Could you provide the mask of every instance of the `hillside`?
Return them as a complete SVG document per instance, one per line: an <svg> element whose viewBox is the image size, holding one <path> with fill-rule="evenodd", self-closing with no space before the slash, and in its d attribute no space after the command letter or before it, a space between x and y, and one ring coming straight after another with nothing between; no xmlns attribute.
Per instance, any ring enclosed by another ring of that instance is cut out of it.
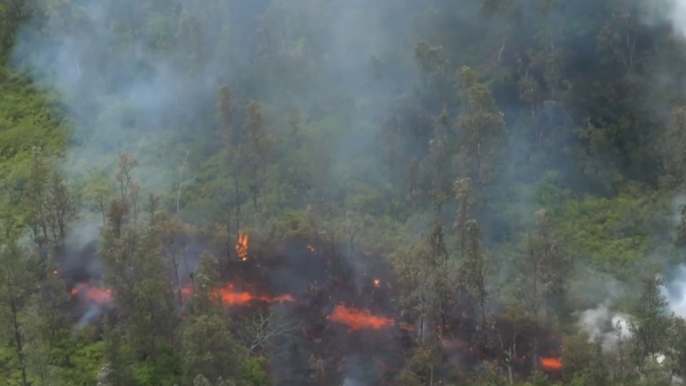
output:
<svg viewBox="0 0 686 386"><path fill-rule="evenodd" d="M230 0L186 1L0 0L0 385L59 386L474 385L671 385L686 377L686 273L683 248L686 238L686 105L683 100L686 4L679 0L425 0L330 1L318 0Z"/></svg>

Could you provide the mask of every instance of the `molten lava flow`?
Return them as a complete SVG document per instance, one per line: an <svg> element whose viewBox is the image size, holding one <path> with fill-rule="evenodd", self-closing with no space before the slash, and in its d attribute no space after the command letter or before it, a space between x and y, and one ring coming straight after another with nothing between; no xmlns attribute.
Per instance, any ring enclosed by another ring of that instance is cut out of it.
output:
<svg viewBox="0 0 686 386"><path fill-rule="evenodd" d="M71 293L73 296L80 295L86 298L89 302L94 302L101 305L106 305L112 302L112 289L102 289L95 286L85 283L81 283L72 289Z"/></svg>
<svg viewBox="0 0 686 386"><path fill-rule="evenodd" d="M295 301L293 297L291 295L287 294L285 295L279 296L273 299L272 298L272 302L284 303L285 302L293 302Z"/></svg>
<svg viewBox="0 0 686 386"><path fill-rule="evenodd" d="M188 283L187 285L181 288L181 295L183 299L188 298L192 295L193 291L192 283Z"/></svg>
<svg viewBox="0 0 686 386"><path fill-rule="evenodd" d="M248 259L248 255L249 237L247 234L243 234L239 233L238 240L236 245L236 249L239 257L242 261L247 261Z"/></svg>
<svg viewBox="0 0 686 386"><path fill-rule="evenodd" d="M415 327L412 325L405 323L400 323L400 329L404 330L405 331L411 332L415 331Z"/></svg>
<svg viewBox="0 0 686 386"><path fill-rule="evenodd" d="M347 325L353 330L368 329L380 329L389 327L394 325L395 321L390 318L381 317L372 315L367 309L362 311L346 307L338 304L334 309L333 313L329 316L329 320Z"/></svg>
<svg viewBox="0 0 686 386"><path fill-rule="evenodd" d="M560 359L559 358L555 358L549 357L548 358L544 357L545 358L541 358L541 363L544 368L552 370L558 370L562 368L562 363Z"/></svg>
<svg viewBox="0 0 686 386"><path fill-rule="evenodd" d="M225 306L240 306L247 305L253 301L274 302L282 303L287 302L295 302L294 298L288 294L272 298L265 296L256 295L246 291L237 291L233 283L227 283L222 287L212 291L212 295L217 296ZM183 298L188 298L192 296L193 292L193 288L191 282L180 290Z"/></svg>

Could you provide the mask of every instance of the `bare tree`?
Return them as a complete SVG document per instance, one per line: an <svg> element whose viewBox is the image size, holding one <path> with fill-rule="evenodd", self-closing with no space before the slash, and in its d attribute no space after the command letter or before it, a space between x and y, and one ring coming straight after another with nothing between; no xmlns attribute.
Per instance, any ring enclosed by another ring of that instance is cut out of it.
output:
<svg viewBox="0 0 686 386"><path fill-rule="evenodd" d="M247 355L251 355L257 350L262 350L266 349L272 344L275 339L286 337L296 328L295 323L280 315L270 312L258 312L244 322L238 333L240 340L244 343L248 350Z"/></svg>

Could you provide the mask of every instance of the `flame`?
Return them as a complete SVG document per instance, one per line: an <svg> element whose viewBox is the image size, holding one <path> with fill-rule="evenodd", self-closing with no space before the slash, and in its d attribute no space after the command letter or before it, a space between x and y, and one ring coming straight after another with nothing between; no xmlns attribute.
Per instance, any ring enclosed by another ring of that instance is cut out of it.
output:
<svg viewBox="0 0 686 386"><path fill-rule="evenodd" d="M243 261L247 261L248 259L249 236L246 234L239 233L236 248L239 258Z"/></svg>
<svg viewBox="0 0 686 386"><path fill-rule="evenodd" d="M74 287L71 291L72 296L80 295L86 299L90 302L96 303L100 305L106 305L112 302L112 289L102 289L96 286L91 285L86 283L81 283Z"/></svg>
<svg viewBox="0 0 686 386"><path fill-rule="evenodd" d="M228 283L223 287L217 289L212 292L212 294L219 297L224 305L228 306L239 305L244 305L249 303L255 300L263 300L267 301L270 299L264 297L256 296L248 292L242 292L236 291L232 283Z"/></svg>
<svg viewBox="0 0 686 386"><path fill-rule="evenodd" d="M265 296L256 295L246 291L237 291L233 283L226 283L223 287L215 289L211 294L218 297L225 306L243 306L255 301L271 302L274 303L295 302L294 298L289 294L283 295L273 298ZM181 289L182 298L189 298L193 293L192 283L189 283Z"/></svg>
<svg viewBox="0 0 686 386"><path fill-rule="evenodd" d="M543 367L547 369L558 370L562 368L562 363L560 359L558 358L548 357L544 357L542 358L541 359L541 363Z"/></svg>
<svg viewBox="0 0 686 386"><path fill-rule="evenodd" d="M378 279L374 279L373 282L375 287L379 287L380 285L380 280Z"/></svg>
<svg viewBox="0 0 686 386"><path fill-rule="evenodd" d="M293 297L291 295L287 294L285 295L279 296L273 299L272 298L272 302L284 303L285 302L293 302L295 301Z"/></svg>
<svg viewBox="0 0 686 386"><path fill-rule="evenodd" d="M395 324L394 319L382 317L372 315L368 310L362 310L362 311L351 308L347 308L341 305L337 305L334 309L333 313L329 316L329 320L339 323L345 324L354 330L367 329L375 329L377 330L389 327Z"/></svg>
<svg viewBox="0 0 686 386"><path fill-rule="evenodd" d="M411 332L415 331L415 327L412 325L405 323L400 323L400 327L401 329L406 331Z"/></svg>

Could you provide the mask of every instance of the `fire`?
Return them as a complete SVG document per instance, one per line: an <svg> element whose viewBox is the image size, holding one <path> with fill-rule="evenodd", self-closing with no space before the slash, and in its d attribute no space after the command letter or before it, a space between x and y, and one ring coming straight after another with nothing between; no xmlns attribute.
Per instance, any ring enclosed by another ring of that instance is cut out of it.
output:
<svg viewBox="0 0 686 386"><path fill-rule="evenodd" d="M405 323L400 323L400 328L405 331L411 332L415 331L415 327L412 325Z"/></svg>
<svg viewBox="0 0 686 386"><path fill-rule="evenodd" d="M393 319L373 315L367 310L362 310L362 311L346 307L338 304L334 309L333 313L329 316L329 320L347 325L353 330L368 329L376 329L378 330L392 326L396 323Z"/></svg>
<svg viewBox="0 0 686 386"><path fill-rule="evenodd" d="M558 370L562 368L562 363L560 359L559 358L547 357L548 358L545 357L541 358L541 363L544 368L554 370Z"/></svg>
<svg viewBox="0 0 686 386"><path fill-rule="evenodd" d="M275 303L294 302L294 298L289 294L283 295L273 298L266 296L256 295L246 291L237 291L233 283L226 283L223 287L215 289L212 293L212 295L217 296L225 306L244 306L255 301L259 301ZM193 295L193 288L191 283L190 283L181 289L182 298L187 298Z"/></svg>
<svg viewBox="0 0 686 386"><path fill-rule="evenodd" d="M380 285L380 280L378 279L374 279L373 282L375 287L379 287Z"/></svg>
<svg viewBox="0 0 686 386"><path fill-rule="evenodd" d="M236 245L236 249L239 257L242 261L247 261L248 259L249 236L246 234L239 233L238 240Z"/></svg>
<svg viewBox="0 0 686 386"><path fill-rule="evenodd" d="M89 302L94 302L101 305L106 305L112 302L112 289L102 289L98 287L85 283L81 283L74 287L71 291L72 296L80 295L86 298Z"/></svg>
<svg viewBox="0 0 686 386"><path fill-rule="evenodd" d="M285 295L279 296L273 299L272 298L272 302L284 303L285 302L293 302L295 301L293 297L291 295L287 294Z"/></svg>
<svg viewBox="0 0 686 386"><path fill-rule="evenodd" d="M249 292L240 292L235 290L233 284L229 283L223 287L217 289L213 291L213 295L218 296L221 300L223 304L227 306L240 305L244 305L249 303L255 300L260 300L269 301L269 298L257 296L254 295Z"/></svg>

